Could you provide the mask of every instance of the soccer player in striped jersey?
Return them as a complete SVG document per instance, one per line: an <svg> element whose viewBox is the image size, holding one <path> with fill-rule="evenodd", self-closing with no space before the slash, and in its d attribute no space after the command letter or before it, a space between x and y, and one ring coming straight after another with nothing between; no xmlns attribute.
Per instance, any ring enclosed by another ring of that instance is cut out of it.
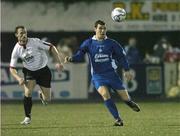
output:
<svg viewBox="0 0 180 136"><path fill-rule="evenodd" d="M11 55L10 68L10 72L14 78L18 81L19 85L23 86L24 90L24 99L23 104L24 102L25 119L20 123L25 125L30 124L31 120L32 97L32 92L36 84L37 84L41 87L40 93L40 97L43 104L47 104L47 103L51 98L50 99L51 89L51 74L50 70L47 65L48 61L48 58L46 54L46 50L47 51L53 52L52 53L56 59L57 63L56 62L55 66L59 72L63 69L62 60L63 60L60 55L55 46L54 46L50 43L44 42L37 38L28 38L27 35L27 31L25 27L23 26L17 26L15 29L15 35L17 39L17 42L13 50ZM18 73L16 69L17 61L19 57L22 60L23 64L23 71L24 77L21 77Z"/></svg>
<svg viewBox="0 0 180 136"><path fill-rule="evenodd" d="M118 94L127 105L135 111L138 112L140 111L140 107L134 102L131 99L127 91L120 78L116 72L116 68L117 68L116 64L118 64L122 66L124 70L124 75L127 80L131 80L132 79L132 75L129 70L129 66L128 62L126 58L126 54L124 50L120 44L114 40L107 37L106 34L106 27L105 22L99 20L95 22L95 26L94 28L95 32L94 36L84 41L77 52L77 53L70 57L69 56L65 57L65 63L70 62L76 62L81 61L84 57L85 53L87 53L89 57L89 62L91 66L92 81L99 94L101 95L107 108L114 118L115 120L114 126L123 126L123 121L119 113L115 104L111 98L109 90L111 88L117 92Z"/></svg>

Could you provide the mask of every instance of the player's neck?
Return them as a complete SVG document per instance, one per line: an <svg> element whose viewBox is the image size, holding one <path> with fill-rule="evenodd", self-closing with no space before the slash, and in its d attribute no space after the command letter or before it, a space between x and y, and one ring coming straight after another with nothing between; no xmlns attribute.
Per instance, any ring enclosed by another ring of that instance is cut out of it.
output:
<svg viewBox="0 0 180 136"><path fill-rule="evenodd" d="M97 37L99 36L95 35L96 40L101 41L106 39L107 37L108 36L101 37Z"/></svg>
<svg viewBox="0 0 180 136"><path fill-rule="evenodd" d="M25 50L26 48L26 44L27 46L28 38L25 43L21 43L19 40L18 43L21 47L22 45Z"/></svg>

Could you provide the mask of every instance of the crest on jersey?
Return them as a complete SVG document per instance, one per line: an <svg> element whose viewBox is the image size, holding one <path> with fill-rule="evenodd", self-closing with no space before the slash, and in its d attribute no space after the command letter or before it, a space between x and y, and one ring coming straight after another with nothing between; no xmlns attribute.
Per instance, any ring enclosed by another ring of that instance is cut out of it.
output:
<svg viewBox="0 0 180 136"><path fill-rule="evenodd" d="M101 53L103 51L104 45L100 45L99 48L99 52Z"/></svg>
<svg viewBox="0 0 180 136"><path fill-rule="evenodd" d="M102 52L102 49L100 47L99 52Z"/></svg>

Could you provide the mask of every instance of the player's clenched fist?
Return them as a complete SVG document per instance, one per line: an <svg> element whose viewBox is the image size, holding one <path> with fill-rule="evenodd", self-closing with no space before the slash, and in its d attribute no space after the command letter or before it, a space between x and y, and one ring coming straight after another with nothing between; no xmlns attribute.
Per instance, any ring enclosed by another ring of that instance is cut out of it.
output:
<svg viewBox="0 0 180 136"><path fill-rule="evenodd" d="M68 56L66 56L64 60L64 63L72 62L72 58Z"/></svg>
<svg viewBox="0 0 180 136"><path fill-rule="evenodd" d="M58 72L62 72L60 71L64 70L64 68L63 64L59 63L56 63L55 66Z"/></svg>
<svg viewBox="0 0 180 136"><path fill-rule="evenodd" d="M128 82L129 81L132 80L133 76L131 72L129 71L124 71L124 76Z"/></svg>

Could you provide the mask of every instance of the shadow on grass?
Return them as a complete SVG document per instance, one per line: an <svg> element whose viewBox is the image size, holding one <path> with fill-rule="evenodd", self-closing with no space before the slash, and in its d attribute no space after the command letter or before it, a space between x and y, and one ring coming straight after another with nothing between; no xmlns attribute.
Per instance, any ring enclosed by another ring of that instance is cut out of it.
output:
<svg viewBox="0 0 180 136"><path fill-rule="evenodd" d="M31 126L31 124L27 125L13 124L3 124L1 127L2 130L5 130L12 129L10 130L15 129L13 130L20 129L29 129L33 130L42 129L64 129L79 128L103 128L108 127L106 128L110 127L114 127L111 125L81 125L69 126L71 125L67 126Z"/></svg>
<svg viewBox="0 0 180 136"><path fill-rule="evenodd" d="M44 127L32 127L29 125L25 125L21 127L3 127L0 129L5 130L9 130L9 129L13 130L14 128L14 130L19 129L30 129L34 130L41 129L46 129L51 128L49 129L58 128L60 127L48 127L50 126Z"/></svg>
<svg viewBox="0 0 180 136"><path fill-rule="evenodd" d="M179 127L180 129L180 124L171 124L166 126L170 127Z"/></svg>

